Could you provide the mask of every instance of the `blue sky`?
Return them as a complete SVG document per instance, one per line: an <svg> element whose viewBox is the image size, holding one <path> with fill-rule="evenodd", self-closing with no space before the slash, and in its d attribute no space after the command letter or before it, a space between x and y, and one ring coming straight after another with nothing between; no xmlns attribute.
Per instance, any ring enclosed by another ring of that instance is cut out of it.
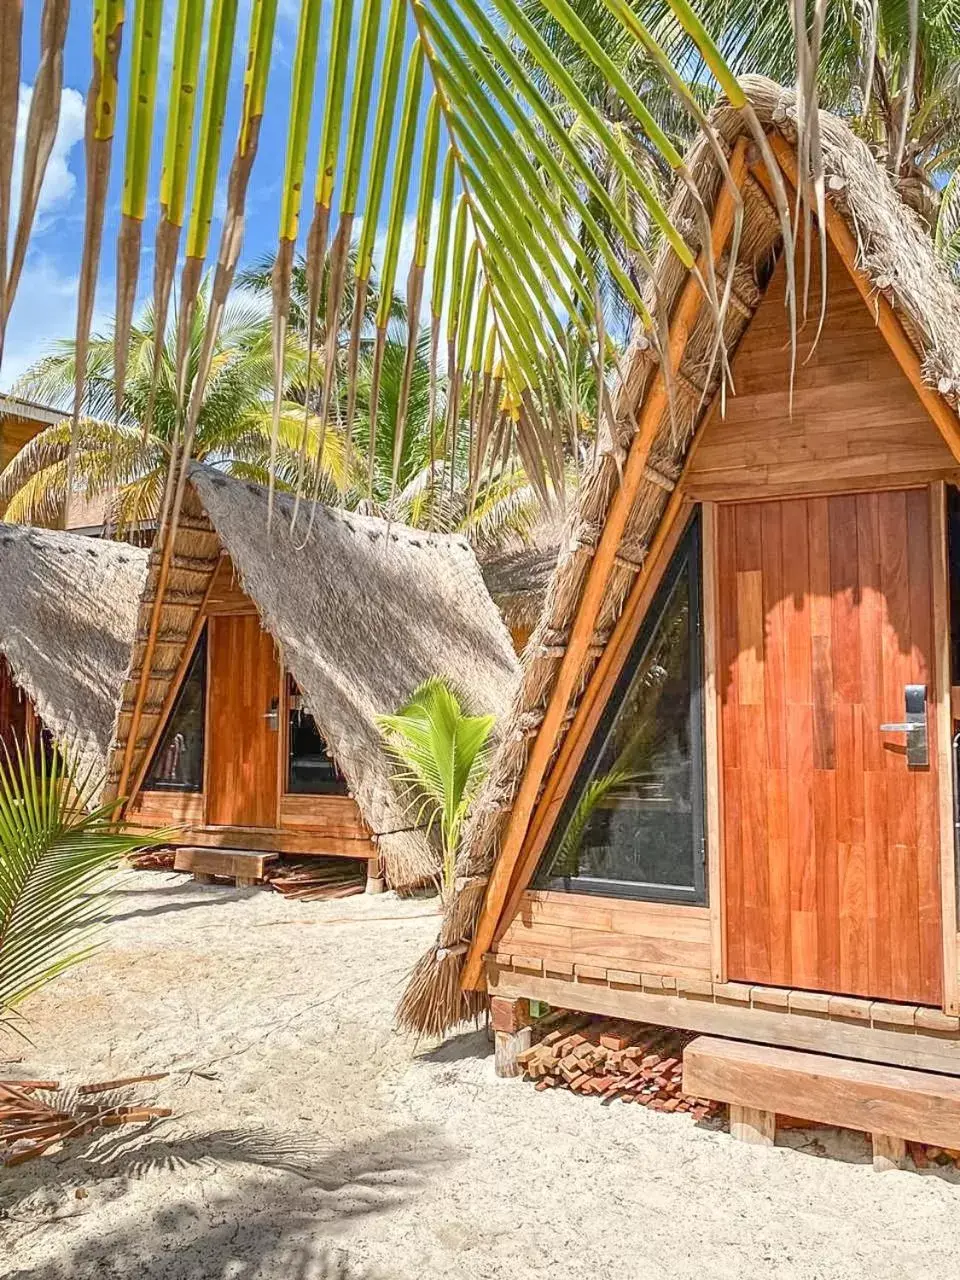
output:
<svg viewBox="0 0 960 1280"><path fill-rule="evenodd" d="M73 337L84 211L83 142L84 98L90 78L90 0L74 0L65 54L64 96L60 128L43 193L25 270L11 319L0 377L0 388L8 389L30 363L61 339ZM295 45L299 0L279 0L276 34L265 119L247 207L246 234L242 262L250 264L275 248L280 188L282 183L291 67ZM151 295L154 238L165 104L164 87L169 79L176 0L165 0L165 28L161 51L160 92L154 161L151 172L151 203L145 230L139 294L141 301ZM112 178L94 328L107 326L113 311L115 242L122 175L124 104L114 149ZM247 40L250 0L240 0L232 86L221 158L221 197L235 142L240 108L240 83ZM330 0L324 0L324 16L318 65L313 134L308 152L304 207L301 214L301 248L312 213L312 193L329 42ZM23 130L38 57L39 0L26 4L19 130ZM133 2L129 0L120 83L126 87ZM220 228L216 220L211 239L211 257L215 258ZM401 261L398 286L403 287L406 261ZM412 188L407 210L414 206L416 192ZM355 22L362 6L356 4Z"/></svg>

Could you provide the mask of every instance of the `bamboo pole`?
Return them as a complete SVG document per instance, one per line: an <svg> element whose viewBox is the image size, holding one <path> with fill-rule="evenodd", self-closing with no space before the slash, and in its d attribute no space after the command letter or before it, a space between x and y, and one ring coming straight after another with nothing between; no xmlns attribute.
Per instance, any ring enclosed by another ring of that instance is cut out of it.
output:
<svg viewBox="0 0 960 1280"><path fill-rule="evenodd" d="M514 801L500 853L490 877L482 910L460 980L464 990L484 988L483 958L492 941L513 881L541 784L552 757L573 694L578 683L626 524L638 491L662 414L668 403L668 387L662 368L657 374L643 404L638 429L632 441L621 481L609 508L546 713L526 765L521 785ZM670 325L667 353L663 356L671 370L679 367L686 345L703 303L702 287L693 273L688 275ZM720 255L733 227L735 204L729 185L721 187L712 220L709 255L714 261ZM729 167L734 183L739 190L747 170L747 139L739 138Z"/></svg>

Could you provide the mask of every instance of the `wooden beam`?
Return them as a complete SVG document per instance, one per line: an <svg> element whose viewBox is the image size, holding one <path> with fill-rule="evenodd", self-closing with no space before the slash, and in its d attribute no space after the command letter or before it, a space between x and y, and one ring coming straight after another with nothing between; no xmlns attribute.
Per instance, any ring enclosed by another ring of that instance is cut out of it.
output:
<svg viewBox="0 0 960 1280"><path fill-rule="evenodd" d="M818 1012L760 1007L702 996L610 986L590 980L576 981L502 969L492 964L488 987L491 995L538 1000L555 1007L754 1042L787 1046L797 1049L938 1072L960 1077L960 1040L940 1031L923 1029L918 1025L898 1027L893 1025L874 1026L853 1020L827 1018Z"/></svg>
<svg viewBox="0 0 960 1280"><path fill-rule="evenodd" d="M711 958L714 981L726 981L726 946L722 803L722 745L720 733L720 683L717 676L719 607L716 577L717 512L715 503L703 503L701 510L701 568L703 627L705 802L707 871L711 925Z"/></svg>
<svg viewBox="0 0 960 1280"><path fill-rule="evenodd" d="M940 863L943 1010L949 1014L960 1014L960 994L958 990L957 903L954 805L953 748L950 634L950 587L947 536L946 485L940 480L931 486L931 558L933 605L932 703L935 707L935 729L934 756L937 766Z"/></svg>
<svg viewBox="0 0 960 1280"><path fill-rule="evenodd" d="M857 264L857 241L839 212L827 199L826 206L827 232L852 280L868 307L875 315L877 325L892 353L937 427L955 459L960 463L960 417L939 392L927 385L923 377L920 358L909 338L897 313L880 290L876 289ZM773 131L769 136L771 147L785 176L796 190L798 179L798 169L794 149L779 132ZM752 170L762 185L769 184L769 178L761 164Z"/></svg>
<svg viewBox="0 0 960 1280"><path fill-rule="evenodd" d="M158 723L148 744L129 796L127 807L133 804L142 787L152 759L166 726L167 720L191 662L205 619L206 606L215 583L219 561L214 561L204 595L198 607L196 616L184 644L182 656L160 711ZM139 711L142 717L143 706L141 702ZM122 785L118 790L118 795L123 793ZM127 740L133 741L132 731ZM154 651L158 645L155 636Z"/></svg>
<svg viewBox="0 0 960 1280"><path fill-rule="evenodd" d="M571 698L578 685L622 537L640 485L662 414L668 403L667 385L661 368L646 395L619 486L609 506L544 719L528 759L519 790L515 797L500 853L492 871L483 906L463 972L462 984L465 989L482 988L484 981L483 957L490 945L511 886L540 789L564 723ZM667 358L671 370L679 367L691 331L704 303L701 285L692 272L688 276L671 320ZM721 187L713 214L710 243L705 252L714 260L719 257L732 230L736 205L728 185ZM737 188L746 174L746 139L740 138L731 157L730 170Z"/></svg>
<svg viewBox="0 0 960 1280"><path fill-rule="evenodd" d="M684 1050L683 1089L689 1094L767 1112L794 1115L816 1122L954 1148L960 1146L960 1081L956 1077L800 1052L788 1049L701 1036Z"/></svg>

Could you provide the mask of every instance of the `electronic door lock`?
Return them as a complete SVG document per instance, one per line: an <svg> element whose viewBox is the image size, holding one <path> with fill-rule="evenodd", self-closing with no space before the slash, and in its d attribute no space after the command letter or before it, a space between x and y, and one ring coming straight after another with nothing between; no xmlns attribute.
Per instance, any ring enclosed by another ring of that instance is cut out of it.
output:
<svg viewBox="0 0 960 1280"><path fill-rule="evenodd" d="M920 684L909 684L904 686L905 722L880 724L881 732L902 732L906 734L906 754L908 767L914 769L929 767L929 752L927 722L927 686Z"/></svg>

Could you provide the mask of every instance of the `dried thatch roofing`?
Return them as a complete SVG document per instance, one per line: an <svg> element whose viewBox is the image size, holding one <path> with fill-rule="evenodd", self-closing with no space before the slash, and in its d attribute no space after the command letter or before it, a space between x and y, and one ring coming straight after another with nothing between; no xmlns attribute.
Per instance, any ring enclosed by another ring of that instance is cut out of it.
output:
<svg viewBox="0 0 960 1280"><path fill-rule="evenodd" d="M483 584L474 553L465 539L417 531L376 518L319 506L307 537L310 507L302 507L295 538L291 537L292 498L277 494L272 531L267 528L267 490L195 464L191 473L160 632L170 643L155 656L147 700L158 713L180 656L174 637L184 643L194 609L198 608L222 547L228 552L242 585L274 639L371 830L378 835L392 883L411 883L430 871L434 861L393 783L395 771L376 723L377 715L395 712L427 677L445 676L458 691L468 712L504 714L512 701L519 670L505 626ZM127 682L126 703L132 705L143 650L139 644ZM152 589L148 589L141 610L141 636L146 634ZM141 730L136 750L145 751L150 734ZM130 724L127 718L121 725L121 742Z"/></svg>
<svg viewBox="0 0 960 1280"><path fill-rule="evenodd" d="M525 650L521 683L485 788L475 808L467 841L465 868L479 879L469 883L443 924L440 953L428 953L416 970L400 1009L401 1022L424 1033L438 1033L460 1021L477 1003L461 994L458 982L465 942L471 938L483 901L483 884L499 852L499 844L533 744L548 705L607 513L619 485L622 461L636 430L637 417L659 364L639 329L625 359L625 381L615 407L619 438L602 448L592 471L584 478L540 621ZM866 146L835 116L819 113L828 195L857 241L859 268L894 307L919 357L925 381L956 407L960 398L960 293L937 262L928 232L902 201ZM577 689L566 714L568 724L645 558L696 429L708 411L719 383L719 369L711 357L715 329L705 307L693 330L675 380L674 411L665 408L657 428L646 471L624 531ZM745 215L739 255L734 268L734 293L725 318L724 342L732 354L758 307L782 244L778 218L761 185L749 174L743 189ZM742 83L764 128L795 144L795 93L757 76ZM699 138L686 159L708 209L712 210L723 180L707 141ZM666 247L658 258L655 283L663 313L671 316L689 273ZM749 131L740 113L721 101L711 119L728 148ZM681 188L673 202L670 215L695 247L699 242L692 198ZM719 264L720 277L729 269L726 259Z"/></svg>
<svg viewBox="0 0 960 1280"><path fill-rule="evenodd" d="M536 524L524 538L517 537L491 549L480 548L477 553L484 582L506 623L513 630L532 631L542 614L546 593L556 567L562 536L562 521L546 518Z"/></svg>
<svg viewBox="0 0 960 1280"><path fill-rule="evenodd" d="M82 536L13 525L0 526L0 653L6 658L16 683L28 694L41 721L60 746L78 754L81 769L103 776L115 731L120 687L130 659L139 603L147 573L147 552L119 543L103 542Z"/></svg>

